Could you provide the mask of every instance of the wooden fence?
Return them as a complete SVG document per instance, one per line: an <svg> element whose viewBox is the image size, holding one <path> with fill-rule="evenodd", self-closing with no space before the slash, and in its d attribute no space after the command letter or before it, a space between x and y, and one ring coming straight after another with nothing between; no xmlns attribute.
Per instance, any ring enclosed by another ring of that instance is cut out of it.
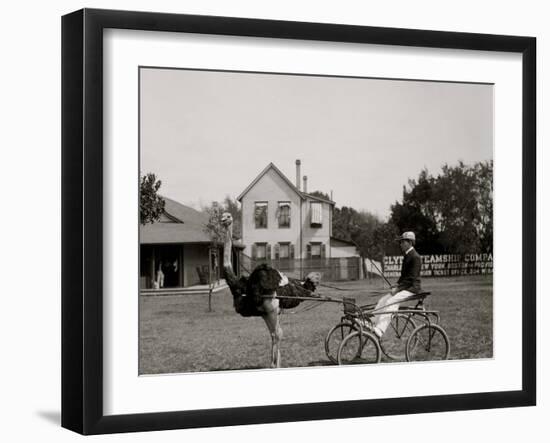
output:
<svg viewBox="0 0 550 443"><path fill-rule="evenodd" d="M302 279L310 272L320 272L324 281L356 280L362 277L361 261L360 257L332 258L298 259L253 259L243 253L242 252L239 261L241 273L247 275L258 265L262 263L266 263L282 272L289 277L298 279Z"/></svg>

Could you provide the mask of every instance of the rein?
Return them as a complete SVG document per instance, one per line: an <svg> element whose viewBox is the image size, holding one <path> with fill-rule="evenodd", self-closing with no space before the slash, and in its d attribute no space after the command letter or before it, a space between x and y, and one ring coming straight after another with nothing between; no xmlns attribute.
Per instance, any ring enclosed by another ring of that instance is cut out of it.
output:
<svg viewBox="0 0 550 443"><path fill-rule="evenodd" d="M351 289L349 289L337 287L320 283L319 282L319 286L324 287L341 291L354 291Z"/></svg>
<svg viewBox="0 0 550 443"><path fill-rule="evenodd" d="M324 304L325 300L320 300L322 301L316 301L304 306L300 309L301 308L292 311L288 310L281 309L281 315L284 314L297 314L309 311L314 309Z"/></svg>

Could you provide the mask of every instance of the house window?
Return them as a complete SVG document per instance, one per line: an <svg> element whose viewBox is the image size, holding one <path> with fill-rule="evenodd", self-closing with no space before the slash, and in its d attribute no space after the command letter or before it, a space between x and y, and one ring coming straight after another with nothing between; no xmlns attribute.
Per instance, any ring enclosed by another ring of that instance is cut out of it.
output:
<svg viewBox="0 0 550 443"><path fill-rule="evenodd" d="M280 244L279 253L279 257L282 259L288 259L290 255L290 244L288 243L282 243Z"/></svg>
<svg viewBox="0 0 550 443"><path fill-rule="evenodd" d="M275 252L274 252L276 261L277 260L282 259L294 259L294 246L292 243L288 242L283 242L275 244Z"/></svg>
<svg viewBox="0 0 550 443"><path fill-rule="evenodd" d="M312 227L322 227L322 203L320 202L311 202L310 206L311 212L311 221L310 223Z"/></svg>
<svg viewBox="0 0 550 443"><path fill-rule="evenodd" d="M311 246L311 258L321 258L321 244L319 243L312 243Z"/></svg>
<svg viewBox="0 0 550 443"><path fill-rule="evenodd" d="M279 246L279 258L282 259L288 259L290 256L290 243L280 243Z"/></svg>
<svg viewBox="0 0 550 443"><path fill-rule="evenodd" d="M308 258L317 259L323 258L326 256L326 252L325 245L322 243L314 242L316 243L309 243L307 246L307 256Z"/></svg>
<svg viewBox="0 0 550 443"><path fill-rule="evenodd" d="M267 214L268 206L267 202L255 202L255 208L254 212L255 228L258 229L262 229L267 228Z"/></svg>
<svg viewBox="0 0 550 443"><path fill-rule="evenodd" d="M279 202L278 212L277 216L278 220L278 224L279 228L290 228L290 202Z"/></svg>
<svg viewBox="0 0 550 443"><path fill-rule="evenodd" d="M256 253L257 251L256 258L265 259L266 257L266 253L267 245L265 244L257 244Z"/></svg>
<svg viewBox="0 0 550 443"><path fill-rule="evenodd" d="M265 259L270 260L271 258L271 246L267 243L254 243L252 246L252 259L267 260Z"/></svg>

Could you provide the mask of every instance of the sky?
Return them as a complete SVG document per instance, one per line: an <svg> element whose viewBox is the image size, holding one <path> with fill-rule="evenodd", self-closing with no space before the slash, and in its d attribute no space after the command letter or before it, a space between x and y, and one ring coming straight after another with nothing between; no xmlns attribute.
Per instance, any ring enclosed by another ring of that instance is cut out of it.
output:
<svg viewBox="0 0 550 443"><path fill-rule="evenodd" d="M332 192L337 206L351 206L358 210L367 210L384 218L389 215L391 204L401 200L404 185L424 168L436 175L445 163L453 165L461 160L468 164L493 159L493 85L399 80L188 70L176 69L142 68L140 72L140 174L154 172L162 182L160 194L196 208L222 199L227 195L235 199L269 163L273 163L295 183L295 160L300 158L302 175L308 175L308 191Z"/></svg>

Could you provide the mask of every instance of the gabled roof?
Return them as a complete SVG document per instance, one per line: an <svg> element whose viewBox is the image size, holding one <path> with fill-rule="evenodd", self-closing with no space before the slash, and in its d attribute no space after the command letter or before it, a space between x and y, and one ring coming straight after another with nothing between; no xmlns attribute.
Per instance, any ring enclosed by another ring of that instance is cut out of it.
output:
<svg viewBox="0 0 550 443"><path fill-rule="evenodd" d="M164 210L157 222L170 223L184 223Z"/></svg>
<svg viewBox="0 0 550 443"><path fill-rule="evenodd" d="M162 196L165 202L165 206L164 210L166 214L170 217L175 219L181 223L197 223L202 224L207 220L207 216L203 213L169 198Z"/></svg>
<svg viewBox="0 0 550 443"><path fill-rule="evenodd" d="M330 242L331 246L342 246L344 245L349 246L353 246L357 248L358 248L357 244L352 241L346 240L332 236L330 238Z"/></svg>
<svg viewBox="0 0 550 443"><path fill-rule="evenodd" d="M301 191L288 179L285 175L274 163L270 162L260 173L245 189L237 198L238 201L241 202L243 197L247 194L266 173L270 170L272 170L279 175L284 182L296 193L303 199L312 199L317 200L328 203L334 205L336 202L319 197L308 194Z"/></svg>
<svg viewBox="0 0 550 443"><path fill-rule="evenodd" d="M212 243L209 235L203 230L208 220L208 216L203 213L169 198L163 197L165 201L165 215L174 222L157 222L152 224L140 225L140 244L170 244L193 243ZM233 239L233 247L240 249L244 249L243 242Z"/></svg>
<svg viewBox="0 0 550 443"><path fill-rule="evenodd" d="M326 199L321 197L312 195L307 193L301 192L305 199L306 198L312 199L327 203L333 205L335 205L335 202L331 200Z"/></svg>
<svg viewBox="0 0 550 443"><path fill-rule="evenodd" d="M206 215L190 207L181 204L169 198L163 197L165 201L165 213L169 218L174 220L173 224L160 222L144 225L140 225L140 244L184 243L197 243L210 242L210 238L204 231L204 227L208 219Z"/></svg>
<svg viewBox="0 0 550 443"><path fill-rule="evenodd" d="M245 189L237 198L238 201L241 201L244 196L250 191L263 176L271 169L279 175L288 186L302 198L305 198L295 185L284 175L280 169L275 166L271 161L260 173Z"/></svg>

